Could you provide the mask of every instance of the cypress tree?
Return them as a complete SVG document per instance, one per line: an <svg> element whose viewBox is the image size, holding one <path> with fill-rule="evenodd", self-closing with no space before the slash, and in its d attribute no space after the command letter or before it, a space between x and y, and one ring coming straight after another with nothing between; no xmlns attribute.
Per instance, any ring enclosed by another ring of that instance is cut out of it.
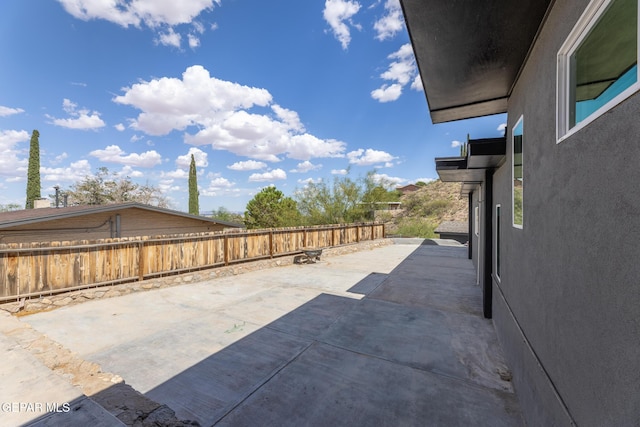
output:
<svg viewBox="0 0 640 427"><path fill-rule="evenodd" d="M25 209L32 209L34 206L34 201L41 198L40 167L39 144L39 134L38 130L33 130L30 142L27 183L26 194L26 202Z"/></svg>
<svg viewBox="0 0 640 427"><path fill-rule="evenodd" d="M199 215L199 195L197 181L196 165L193 153L191 159L189 174L189 179L188 183L189 189L189 213L193 215Z"/></svg>

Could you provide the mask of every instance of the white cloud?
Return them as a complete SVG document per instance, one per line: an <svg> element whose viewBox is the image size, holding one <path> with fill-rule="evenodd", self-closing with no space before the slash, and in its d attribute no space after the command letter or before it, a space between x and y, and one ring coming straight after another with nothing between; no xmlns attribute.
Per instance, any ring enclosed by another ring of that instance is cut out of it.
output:
<svg viewBox="0 0 640 427"><path fill-rule="evenodd" d="M337 170L338 169L333 169L332 171L331 169L331 174L336 175L347 175L349 171L347 169L343 169Z"/></svg>
<svg viewBox="0 0 640 427"><path fill-rule="evenodd" d="M160 44L166 46L170 46L180 48L181 44L182 37L178 32L177 34L171 26L166 32L162 32L158 34L158 38L155 40L157 44Z"/></svg>
<svg viewBox="0 0 640 427"><path fill-rule="evenodd" d="M393 84L391 85L384 85L381 87L372 91L371 94L372 97L382 103L387 102L395 101L401 96L402 92L402 86L399 84Z"/></svg>
<svg viewBox="0 0 640 427"><path fill-rule="evenodd" d="M25 170L29 160L25 157L21 158L21 152L17 147L18 144L30 140L30 135L27 131L5 130L0 130L0 176L13 177Z"/></svg>
<svg viewBox="0 0 640 427"><path fill-rule="evenodd" d="M297 113L272 103L272 96L267 90L238 84L213 78L205 68L198 65L187 68L181 79L166 77L136 84L129 88L124 88L124 95L114 97L114 102L134 106L142 111L130 126L151 135L165 135L174 130L185 131L184 142L193 145L211 145L212 149L229 151L239 156L271 162L280 161L282 155L298 160L309 160L315 157L342 157L345 149L345 143L334 140L323 140L305 132ZM272 114L259 114L247 110L270 106ZM197 129L195 134L187 132L191 129Z"/></svg>
<svg viewBox="0 0 640 427"><path fill-rule="evenodd" d="M118 145L111 145L102 150L95 150L90 152L89 154L103 162L108 162L131 166L149 168L161 164L162 160L162 156L154 150L145 152L140 154L132 153L127 155Z"/></svg>
<svg viewBox="0 0 640 427"><path fill-rule="evenodd" d="M187 35L188 39L189 48L194 49L200 46L200 38L195 35L191 33Z"/></svg>
<svg viewBox="0 0 640 427"><path fill-rule="evenodd" d="M173 182L174 179L188 179L189 174L188 170L182 169L176 169L175 171L163 172L162 172L161 176L170 178Z"/></svg>
<svg viewBox="0 0 640 427"><path fill-rule="evenodd" d="M194 32L198 34L203 34L205 31L205 26L201 23L197 21L193 21L192 24ZM211 29L215 29L213 25Z"/></svg>
<svg viewBox="0 0 640 427"><path fill-rule="evenodd" d="M309 134L305 134L292 136L287 147L288 153L288 157L298 160L307 160L318 157L342 157L347 145L343 142L331 139L327 140L323 140Z"/></svg>
<svg viewBox="0 0 640 427"><path fill-rule="evenodd" d="M307 160L301 163L298 163L297 167L294 169L290 170L290 172L295 173L305 173L313 170L317 170L322 168L322 165L318 164L318 165L314 164Z"/></svg>
<svg viewBox="0 0 640 427"><path fill-rule="evenodd" d="M381 163L385 163L385 168L396 158L390 154L386 152L372 149L362 150L364 149L359 149L354 151L347 153L347 158L349 159L349 163L362 166L376 164Z"/></svg>
<svg viewBox="0 0 640 427"><path fill-rule="evenodd" d="M295 131L304 133L305 129L300 120L297 112L290 110L284 108L276 104L271 107L276 114L279 119L288 126L289 129Z"/></svg>
<svg viewBox="0 0 640 427"><path fill-rule="evenodd" d="M421 182L428 183L436 180L436 178L418 178L413 182L418 183L416 182Z"/></svg>
<svg viewBox="0 0 640 427"><path fill-rule="evenodd" d="M318 179L311 178L308 178L304 179L300 179L296 182L299 184L304 185L302 186L307 186L310 184L318 183L322 182L322 178L316 178Z"/></svg>
<svg viewBox="0 0 640 427"><path fill-rule="evenodd" d="M144 173L140 171L136 170L134 170L131 166L127 165L122 168L120 172L117 173L118 176L124 177L139 178L144 177Z"/></svg>
<svg viewBox="0 0 640 427"><path fill-rule="evenodd" d="M114 128L119 131L121 132L125 130L125 126L121 123L117 123L119 124L114 125Z"/></svg>
<svg viewBox="0 0 640 427"><path fill-rule="evenodd" d="M125 27L132 26L139 27L142 22L152 29L162 25L174 25L190 23L196 17L205 10L213 8L213 0L192 0L186 1L164 0L137 0L133 1L111 0L58 0L67 12L79 19L86 21L93 19L103 19Z"/></svg>
<svg viewBox="0 0 640 427"><path fill-rule="evenodd" d="M375 39L384 40L393 37L404 28L404 21L399 0L387 0L384 7L386 14L374 24L374 28L377 34Z"/></svg>
<svg viewBox="0 0 640 427"><path fill-rule="evenodd" d="M59 168L55 168L41 167L40 170L41 176L43 181L64 182L77 182L82 180L87 176L92 175L91 166L89 162L83 159L76 162L71 163L69 167Z"/></svg>
<svg viewBox="0 0 640 427"><path fill-rule="evenodd" d="M210 174L208 177L209 181L207 187L201 189L201 195L206 196L217 196L233 192L232 189L236 184L223 177L218 174Z"/></svg>
<svg viewBox="0 0 640 427"><path fill-rule="evenodd" d="M342 48L346 50L351 40L350 27L346 24L348 24L357 28L351 19L360 9L361 5L357 1L341 0L326 0L323 15L325 21L329 24L334 35L341 44Z"/></svg>
<svg viewBox="0 0 640 427"><path fill-rule="evenodd" d="M61 163L68 158L68 154L65 152L63 152L63 153L57 156L52 160L50 162L51 164L56 165Z"/></svg>
<svg viewBox="0 0 640 427"><path fill-rule="evenodd" d="M407 181L406 179L397 177L392 177L386 174L376 174L378 173L374 174L373 173L372 180L378 184L383 184L392 186L396 186Z"/></svg>
<svg viewBox="0 0 640 427"><path fill-rule="evenodd" d="M286 172L281 169L276 169L263 173L255 173L250 176L249 179L250 182L260 182L276 180L283 180L287 178Z"/></svg>
<svg viewBox="0 0 640 427"><path fill-rule="evenodd" d="M267 91L213 78L205 68L196 64L186 69L181 79L164 77L147 82L143 81L128 88L123 88L125 94L114 98L114 102L135 107L143 111L132 123L132 127L153 135L164 135L174 130L183 130L189 126L206 126L214 121L218 122L223 119L230 113L243 108L250 108L254 106L267 106L272 100L271 94Z"/></svg>
<svg viewBox="0 0 640 427"><path fill-rule="evenodd" d="M107 124L100 118L100 113L96 111L92 112L83 108L78 110L77 105L68 99L63 99L63 110L72 117L71 118L61 119L57 119L48 115L47 116L54 125L71 129L88 130L102 128Z"/></svg>
<svg viewBox="0 0 640 427"><path fill-rule="evenodd" d="M0 117L11 116L9 115L19 114L24 112L24 110L20 108L11 108L3 106L0 105Z"/></svg>
<svg viewBox="0 0 640 427"><path fill-rule="evenodd" d="M193 154L195 162L197 167L203 168L208 166L208 154L205 152L195 147L191 147L186 155L180 156L176 159L176 165L180 168L189 170L191 162L191 155Z"/></svg>
<svg viewBox="0 0 640 427"><path fill-rule="evenodd" d="M505 123L503 123L498 126L497 131L501 132L505 132L506 127L507 129L507 124Z"/></svg>
<svg viewBox="0 0 640 427"><path fill-rule="evenodd" d="M258 170L267 167L266 163L253 160L249 160L247 161L242 161L238 162L226 167L229 169L237 171L241 171Z"/></svg>
<svg viewBox="0 0 640 427"><path fill-rule="evenodd" d="M451 147L454 148L462 146L464 144L460 141L455 140L451 142Z"/></svg>
<svg viewBox="0 0 640 427"><path fill-rule="evenodd" d="M420 77L419 73L414 79L411 85L411 89L415 90L416 91L423 91L424 88L422 80Z"/></svg>
<svg viewBox="0 0 640 427"><path fill-rule="evenodd" d="M213 9L214 2L220 6L220 0L192 0L186 1L164 0L135 0L131 1L119 0L58 0L69 14L79 19L86 21L97 19L106 20L126 28L130 26L140 28L143 24L154 30L164 29L164 33L160 33L158 41L166 45L175 46L176 40L180 40L179 34L175 33L174 27L183 24L194 23L194 27L204 31L202 24L195 24L193 20L205 11Z"/></svg>
<svg viewBox="0 0 640 427"><path fill-rule="evenodd" d="M410 83L410 88L414 90L422 90L422 84L419 75L412 48L410 43L406 43L399 48L399 50L387 56L391 61L387 70L383 72L380 76L384 80L394 82L390 84L384 84L379 88L371 92L371 97L381 102L388 102L397 100L401 96L403 87Z"/></svg>

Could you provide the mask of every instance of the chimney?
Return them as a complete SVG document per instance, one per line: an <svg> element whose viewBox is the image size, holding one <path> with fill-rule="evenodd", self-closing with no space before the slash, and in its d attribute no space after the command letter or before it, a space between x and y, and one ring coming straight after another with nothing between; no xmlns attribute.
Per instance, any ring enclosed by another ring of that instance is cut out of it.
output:
<svg viewBox="0 0 640 427"><path fill-rule="evenodd" d="M43 199L37 199L33 201L33 205L34 209L44 208L48 208L51 207L51 204L49 200L47 199L41 198Z"/></svg>

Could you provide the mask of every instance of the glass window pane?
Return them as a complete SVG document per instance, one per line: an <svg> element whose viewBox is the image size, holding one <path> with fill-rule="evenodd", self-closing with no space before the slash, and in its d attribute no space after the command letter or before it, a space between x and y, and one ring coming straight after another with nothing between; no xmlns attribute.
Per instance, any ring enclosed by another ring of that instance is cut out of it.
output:
<svg viewBox="0 0 640 427"><path fill-rule="evenodd" d="M579 123L620 94L626 89L636 83L638 79L637 60L638 44L637 28L638 20L638 0L614 0L571 56L570 61L571 67L569 129Z"/></svg>

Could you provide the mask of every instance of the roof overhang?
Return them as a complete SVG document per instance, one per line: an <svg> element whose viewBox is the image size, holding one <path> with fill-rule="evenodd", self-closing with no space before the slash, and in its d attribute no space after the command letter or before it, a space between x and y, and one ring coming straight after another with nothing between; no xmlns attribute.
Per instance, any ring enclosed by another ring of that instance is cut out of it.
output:
<svg viewBox="0 0 640 427"><path fill-rule="evenodd" d="M548 10L553 0L496 0L474 1L439 0L400 0L428 103L433 123L437 123L507 112L507 102L514 84Z"/></svg>
<svg viewBox="0 0 640 427"><path fill-rule="evenodd" d="M466 156L456 157L443 157L435 159L436 165L436 170L442 182L462 182L461 194L469 194L476 186L484 181L486 170L498 168L505 161L506 147L506 137L496 138L469 140L467 143L467 152Z"/></svg>

